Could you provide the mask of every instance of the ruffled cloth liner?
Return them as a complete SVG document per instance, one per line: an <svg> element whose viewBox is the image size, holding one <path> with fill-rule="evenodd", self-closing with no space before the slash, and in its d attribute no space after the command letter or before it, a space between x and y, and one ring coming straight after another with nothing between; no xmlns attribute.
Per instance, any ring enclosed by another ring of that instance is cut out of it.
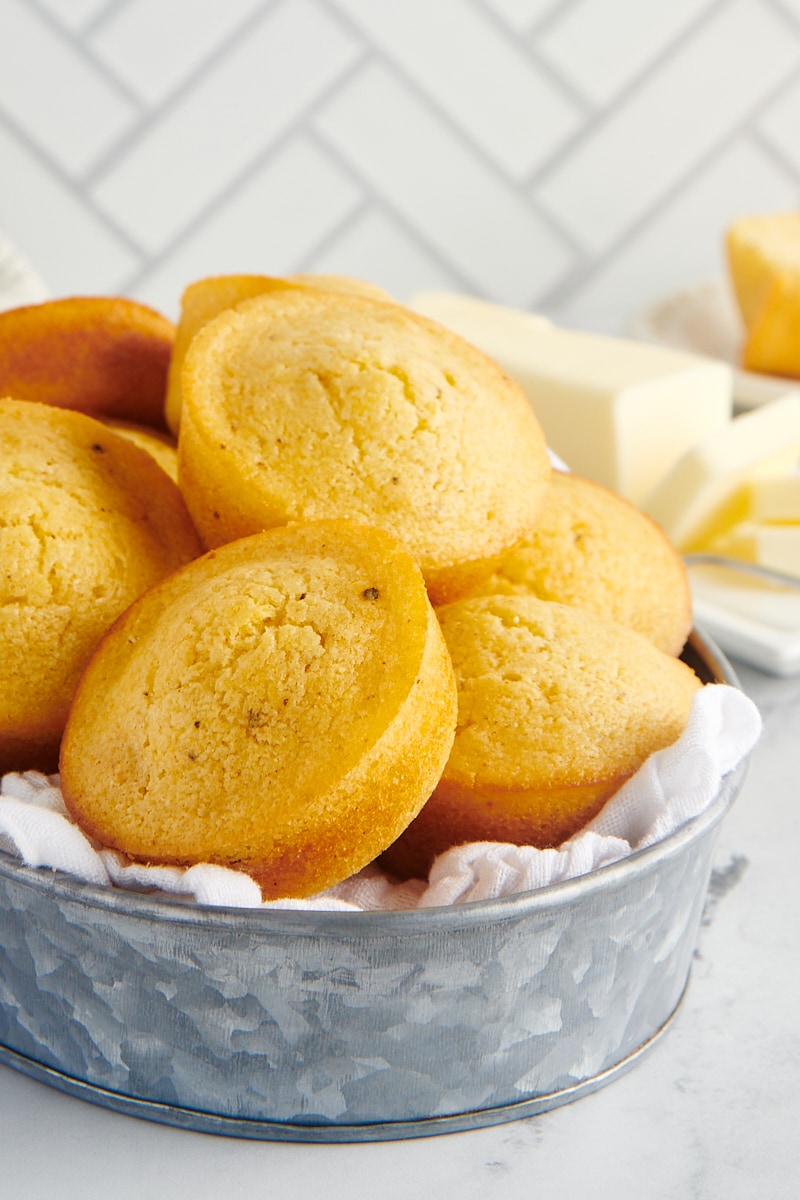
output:
<svg viewBox="0 0 800 1200"><path fill-rule="evenodd" d="M56 777L33 772L5 775L0 786L0 846L29 866L52 868L98 886L167 894L204 905L350 911L407 910L491 899L539 888L594 871L664 839L707 808L719 792L724 777L746 757L760 736L761 722L756 705L737 688L713 683L696 693L686 729L678 742L652 755L583 830L555 850L486 842L458 846L437 857L428 880L397 881L374 865L311 899L263 902L256 882L243 873L207 863L187 868L148 866L135 863L89 839L68 817Z"/></svg>

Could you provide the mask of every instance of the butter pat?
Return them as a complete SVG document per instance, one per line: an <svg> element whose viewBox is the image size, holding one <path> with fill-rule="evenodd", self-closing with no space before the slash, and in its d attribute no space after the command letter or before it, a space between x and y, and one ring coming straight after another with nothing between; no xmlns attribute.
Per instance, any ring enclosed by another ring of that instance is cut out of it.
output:
<svg viewBox="0 0 800 1200"><path fill-rule="evenodd" d="M753 563L800 578L800 524L771 525L754 522L743 522L711 542L708 548L715 553Z"/></svg>
<svg viewBox="0 0 800 1200"><path fill-rule="evenodd" d="M609 487L639 505L689 448L727 423L732 411L732 373L727 365L691 355L632 341L558 328L537 315L441 293L421 293L411 303L416 310L447 325L489 355L525 389L551 449L575 472Z"/></svg>
<svg viewBox="0 0 800 1200"><path fill-rule="evenodd" d="M683 552L708 548L710 542L747 517L749 509L748 484L764 476L791 474L800 457L800 394L791 392L757 409L735 418L715 434L707 437L682 457L670 473L646 500L643 507L664 529L678 549Z"/></svg>
<svg viewBox="0 0 800 1200"><path fill-rule="evenodd" d="M748 514L754 521L773 523L785 523L794 522L800 524L800 474L763 478L752 481L748 489Z"/></svg>

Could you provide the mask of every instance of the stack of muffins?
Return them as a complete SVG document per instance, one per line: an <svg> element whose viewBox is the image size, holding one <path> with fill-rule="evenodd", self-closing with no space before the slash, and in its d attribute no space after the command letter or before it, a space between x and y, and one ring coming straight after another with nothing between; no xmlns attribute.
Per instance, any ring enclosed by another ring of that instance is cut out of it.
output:
<svg viewBox="0 0 800 1200"><path fill-rule="evenodd" d="M0 314L0 507L2 694L0 702L0 770L60 769L64 802L86 833L140 862L190 865L203 860L245 870L259 882L265 898L311 896L377 859L400 877L425 876L435 855L461 842L500 841L553 847L581 829L649 755L680 737L700 681L679 658L692 618L684 564L656 525L617 495L573 475L552 471L540 426L523 391L477 349L368 284L335 276L229 276L200 280L186 290L178 329L139 304L119 299L63 300Z"/></svg>

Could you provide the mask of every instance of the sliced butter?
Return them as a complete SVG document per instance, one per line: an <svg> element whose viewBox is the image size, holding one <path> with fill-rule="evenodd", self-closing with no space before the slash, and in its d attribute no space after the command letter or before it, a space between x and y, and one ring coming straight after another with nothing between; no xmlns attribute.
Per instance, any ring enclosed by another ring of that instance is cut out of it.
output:
<svg viewBox="0 0 800 1200"><path fill-rule="evenodd" d="M701 439L724 426L731 416L732 374L726 365L683 353L628 340L557 328L538 315L440 293L423 293L415 297L411 306L448 326L487 353L525 389L552 450L575 471L613 489L634 503L640 503L686 451Z"/></svg>
<svg viewBox="0 0 800 1200"><path fill-rule="evenodd" d="M716 553L753 563L800 578L800 524L772 525L747 521L734 527L710 543L708 548Z"/></svg>
<svg viewBox="0 0 800 1200"><path fill-rule="evenodd" d="M748 488L748 514L754 521L772 523L800 523L800 474L760 478L752 481Z"/></svg>
<svg viewBox="0 0 800 1200"><path fill-rule="evenodd" d="M704 549L727 529L745 519L749 511L748 484L762 476L791 474L800 457L800 394L791 392L759 408L731 420L722 430L704 439L682 457L670 473L646 500L642 507L660 524L676 546L683 552Z"/></svg>

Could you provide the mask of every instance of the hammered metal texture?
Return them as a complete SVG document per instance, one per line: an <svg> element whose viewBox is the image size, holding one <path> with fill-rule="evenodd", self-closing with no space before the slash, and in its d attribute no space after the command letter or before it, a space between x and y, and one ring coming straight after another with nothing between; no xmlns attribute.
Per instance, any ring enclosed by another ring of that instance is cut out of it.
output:
<svg viewBox="0 0 800 1200"><path fill-rule="evenodd" d="M29 869L0 854L0 1044L73 1079L126 1096L219 1116L314 1125L404 1121L495 1109L572 1087L613 1067L649 1040L671 1015L685 986L706 890L716 827L739 787L739 770L704 816L659 846L579 880L504 900L420 912L352 914L200 909L171 901L102 891L47 871Z"/></svg>

